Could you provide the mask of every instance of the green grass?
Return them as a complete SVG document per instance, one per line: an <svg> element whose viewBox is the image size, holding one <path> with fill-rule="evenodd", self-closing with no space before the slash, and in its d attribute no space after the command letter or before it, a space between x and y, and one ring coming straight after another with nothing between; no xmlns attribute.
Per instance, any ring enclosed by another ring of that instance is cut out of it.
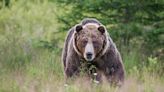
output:
<svg viewBox="0 0 164 92"><path fill-rule="evenodd" d="M149 58L150 65L146 66L139 70L138 61L139 61L137 52L132 51L130 55L124 55L124 61L126 72L126 77L125 84L120 88L115 88L111 87L107 82L101 85L97 85L89 81L83 81L88 79L84 77L80 77L65 88L64 83L64 77L63 68L61 60L61 51L66 33L67 32L58 33L61 25L57 22L56 15L60 15L65 11L61 9L61 12L58 12L59 8L53 3L46 1L46 0L41 3L37 0L33 1L21 0L17 2L12 2L10 8L4 8L0 9L0 92L109 92L109 90L112 92L163 92L164 90L164 81L163 77L153 72L151 72L153 68L158 66L158 61L154 58Z"/></svg>

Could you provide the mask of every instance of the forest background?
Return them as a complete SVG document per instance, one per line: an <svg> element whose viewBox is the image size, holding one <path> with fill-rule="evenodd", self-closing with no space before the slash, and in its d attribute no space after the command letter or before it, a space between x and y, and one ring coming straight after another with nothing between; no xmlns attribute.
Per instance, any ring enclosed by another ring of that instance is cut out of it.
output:
<svg viewBox="0 0 164 92"><path fill-rule="evenodd" d="M115 91L117 90L121 92L164 92L164 0L0 0L0 92L70 92L106 92L110 90ZM108 84L98 85L90 84L86 83L84 78L80 78L67 87L64 87L64 77L63 68L61 60L61 54L64 42L65 37L69 29L79 22L83 19L88 17L95 18L105 25L111 37L114 41L122 56L125 67L126 73L126 78L125 83L123 87L119 89L110 87Z"/></svg>

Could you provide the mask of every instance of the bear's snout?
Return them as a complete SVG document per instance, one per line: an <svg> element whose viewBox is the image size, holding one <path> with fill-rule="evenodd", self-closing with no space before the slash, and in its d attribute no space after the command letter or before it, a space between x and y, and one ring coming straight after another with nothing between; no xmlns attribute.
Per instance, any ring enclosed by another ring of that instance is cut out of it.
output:
<svg viewBox="0 0 164 92"><path fill-rule="evenodd" d="M91 60L93 55L91 52L87 52L86 55L88 60Z"/></svg>
<svg viewBox="0 0 164 92"><path fill-rule="evenodd" d="M95 57L93 44L90 42L88 42L85 48L84 57L86 60L87 61L92 61Z"/></svg>

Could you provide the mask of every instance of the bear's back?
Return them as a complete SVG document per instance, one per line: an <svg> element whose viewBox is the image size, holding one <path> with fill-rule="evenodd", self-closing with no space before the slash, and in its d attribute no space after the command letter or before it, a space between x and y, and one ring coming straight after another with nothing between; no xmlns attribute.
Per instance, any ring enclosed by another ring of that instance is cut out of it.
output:
<svg viewBox="0 0 164 92"><path fill-rule="evenodd" d="M71 28L68 32L66 37L65 42L63 49L62 56L62 60L64 64L64 68L66 65L66 59L68 52L67 54L68 50L68 46L70 42L74 32L74 28Z"/></svg>

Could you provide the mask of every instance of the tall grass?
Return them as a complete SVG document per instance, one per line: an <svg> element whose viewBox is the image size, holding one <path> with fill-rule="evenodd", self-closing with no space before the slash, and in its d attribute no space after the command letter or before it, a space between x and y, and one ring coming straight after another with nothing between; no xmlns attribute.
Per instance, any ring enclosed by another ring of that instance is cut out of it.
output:
<svg viewBox="0 0 164 92"><path fill-rule="evenodd" d="M58 16L65 11L59 8L53 3L46 0L41 1L41 0L20 0L11 2L10 7L4 7L0 9L0 92L85 92L83 91L90 92L109 92L109 90L113 92L117 91L120 92L164 92L164 81L163 77L158 76L156 73L152 73L153 69L158 68L158 60L152 57L149 57L148 61L151 64L142 68L142 70L139 69L138 62L139 61L138 54L135 50L128 54L123 55L124 62L126 71L126 80L124 86L121 88L116 88L110 87L109 83L105 83L101 85L97 85L88 81L83 81L87 78L80 77L69 85L65 87L64 84L64 76L62 63L60 59L61 57L61 51L66 33L67 32L59 32L60 26L63 26L56 20L56 15Z"/></svg>

